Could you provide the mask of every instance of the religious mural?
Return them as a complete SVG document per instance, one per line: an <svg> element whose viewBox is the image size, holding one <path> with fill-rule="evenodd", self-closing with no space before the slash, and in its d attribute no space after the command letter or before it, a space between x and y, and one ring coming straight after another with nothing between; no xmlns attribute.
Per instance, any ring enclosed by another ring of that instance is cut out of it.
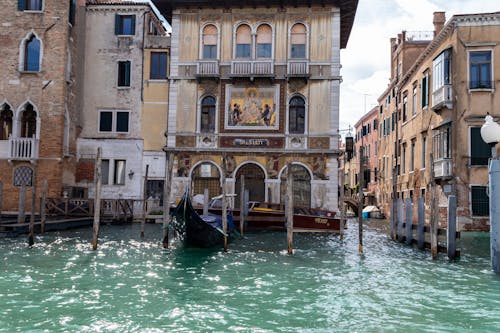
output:
<svg viewBox="0 0 500 333"><path fill-rule="evenodd" d="M258 87L254 86L248 87L237 87L229 85L226 90L227 111L226 118L225 127L233 129L241 127L248 129L278 129L279 109L278 101L279 95L279 85L267 87Z"/></svg>

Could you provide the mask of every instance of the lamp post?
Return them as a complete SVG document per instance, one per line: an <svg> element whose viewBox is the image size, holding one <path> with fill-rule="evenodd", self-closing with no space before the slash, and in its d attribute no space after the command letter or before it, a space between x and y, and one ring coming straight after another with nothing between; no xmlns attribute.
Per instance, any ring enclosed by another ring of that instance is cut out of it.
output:
<svg viewBox="0 0 500 333"><path fill-rule="evenodd" d="M481 136L484 141L489 144L492 150L492 158L489 164L489 205L490 227L490 249L492 268L495 273L500 273L500 192L500 159L497 158L496 149L496 145L500 140L500 125L493 121L493 118L488 114L485 118L485 123L481 128Z"/></svg>

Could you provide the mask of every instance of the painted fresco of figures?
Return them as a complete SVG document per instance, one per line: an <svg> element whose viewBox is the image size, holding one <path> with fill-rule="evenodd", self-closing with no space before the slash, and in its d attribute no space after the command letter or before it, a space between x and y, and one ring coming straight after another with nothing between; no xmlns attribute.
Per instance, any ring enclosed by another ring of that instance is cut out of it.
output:
<svg viewBox="0 0 500 333"><path fill-rule="evenodd" d="M272 127L276 128L277 125L276 120L278 118L277 111L277 101L279 89L278 85L269 87L248 87L246 88L229 86L228 91L229 94L227 98L228 103L227 112L227 126L245 126L251 128L261 128Z"/></svg>

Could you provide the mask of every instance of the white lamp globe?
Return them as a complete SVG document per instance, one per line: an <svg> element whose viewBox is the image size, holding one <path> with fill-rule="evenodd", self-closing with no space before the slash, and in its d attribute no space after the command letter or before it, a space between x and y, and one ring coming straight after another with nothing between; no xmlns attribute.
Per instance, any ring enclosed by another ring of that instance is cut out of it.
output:
<svg viewBox="0 0 500 333"><path fill-rule="evenodd" d="M486 143L491 144L495 144L499 142L500 140L500 125L495 122L492 117L488 114L485 118L485 122L481 128L480 132L482 138Z"/></svg>

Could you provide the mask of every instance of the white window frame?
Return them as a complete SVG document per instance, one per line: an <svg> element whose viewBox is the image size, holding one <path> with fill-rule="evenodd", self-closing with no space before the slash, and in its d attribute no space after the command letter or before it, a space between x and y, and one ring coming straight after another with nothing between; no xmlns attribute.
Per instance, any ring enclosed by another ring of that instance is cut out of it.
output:
<svg viewBox="0 0 500 333"><path fill-rule="evenodd" d="M132 83L133 73L132 75L133 61L130 59L117 59L116 64L116 88L120 90L132 89ZM128 62L130 63L129 80L129 86L120 86L119 83L119 78L120 62Z"/></svg>
<svg viewBox="0 0 500 333"><path fill-rule="evenodd" d="M24 73L38 73L42 72L42 68L43 52L44 47L43 46L43 40L38 36L34 30L31 30L31 31L27 33L23 40L21 42L19 48L19 63L18 68L19 72ZM30 36L34 36L37 40L38 39L40 43L39 66L38 71L29 71L25 70L24 66L25 60L25 55L26 45L27 41L32 37Z"/></svg>
<svg viewBox="0 0 500 333"><path fill-rule="evenodd" d="M219 100L215 94L211 94L207 93L208 94L204 94L198 99L197 106L197 122L196 126L198 135L199 134L201 134L201 125L202 105L202 101L207 97L213 97L215 100L215 126L213 134L218 134L219 127L217 126L219 122ZM208 134L207 132L203 132L204 134Z"/></svg>
<svg viewBox="0 0 500 333"><path fill-rule="evenodd" d="M494 72L495 74L494 68L495 70L494 63L494 49L492 48L479 48L477 49L468 49L467 52L467 74L468 90L469 92L476 91L494 91L495 89L495 81ZM484 51L489 51L491 52L490 63L490 74L491 88L475 88L471 89L470 86L471 79L470 74L470 56L471 52L486 52Z"/></svg>
<svg viewBox="0 0 500 333"><path fill-rule="evenodd" d="M131 111L129 110L120 110L100 109L98 110L97 131L98 133L107 134L128 134L130 133L131 121ZM120 131L119 133L116 129L117 123L117 113L119 112L123 112L128 113L128 117L129 121L128 126L128 131L126 132ZM112 114L112 120L111 131L101 131L100 129L101 117L101 113L104 112L111 112Z"/></svg>
<svg viewBox="0 0 500 333"><path fill-rule="evenodd" d="M220 28L218 24L214 22L207 22L201 26L199 34L200 34L199 45L199 59L208 61L212 60L214 61L220 59ZM215 59L209 58L211 59L205 59L203 56L204 51L203 46L204 48L203 39L203 32L206 26L208 26L209 25L213 25L217 30L217 36L216 53L216 57Z"/></svg>

